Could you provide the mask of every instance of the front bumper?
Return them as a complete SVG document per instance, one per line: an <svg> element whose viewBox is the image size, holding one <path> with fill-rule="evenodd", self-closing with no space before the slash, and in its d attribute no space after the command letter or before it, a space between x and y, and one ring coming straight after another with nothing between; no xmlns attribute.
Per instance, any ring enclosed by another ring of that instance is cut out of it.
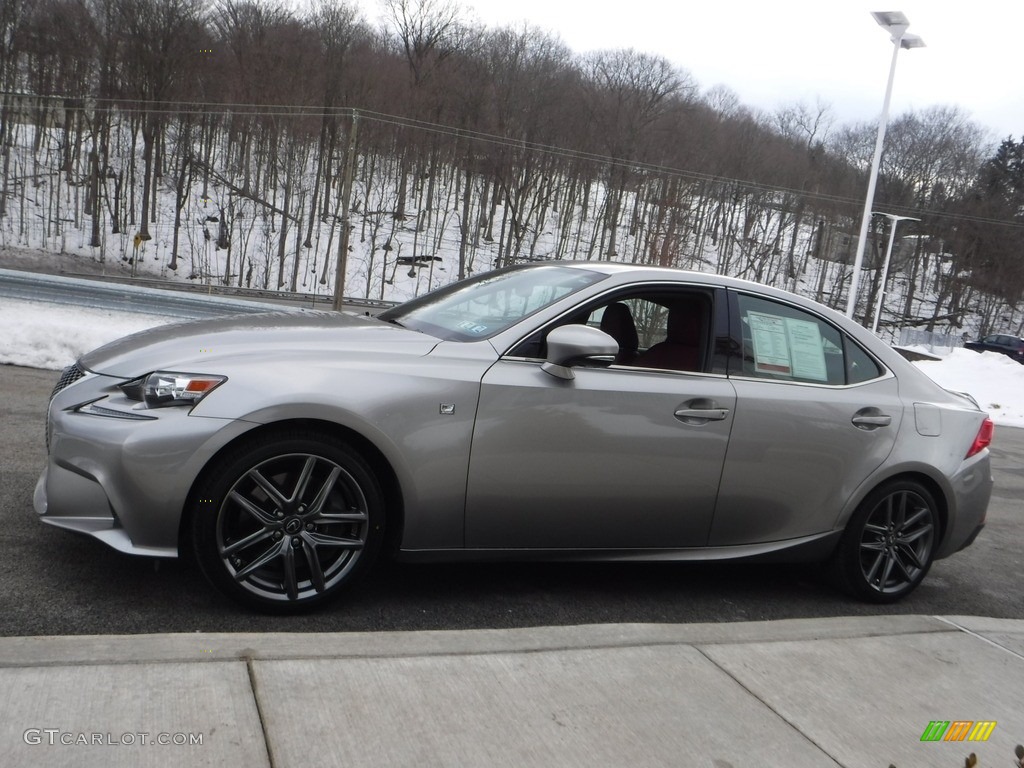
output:
<svg viewBox="0 0 1024 768"><path fill-rule="evenodd" d="M123 379L88 373L52 396L47 419L48 460L35 489L34 506L41 522L93 536L120 551L132 554L161 557L177 557L181 515L194 480L216 451L255 425L245 422L199 416L182 407L147 409L128 399L117 389Z"/></svg>

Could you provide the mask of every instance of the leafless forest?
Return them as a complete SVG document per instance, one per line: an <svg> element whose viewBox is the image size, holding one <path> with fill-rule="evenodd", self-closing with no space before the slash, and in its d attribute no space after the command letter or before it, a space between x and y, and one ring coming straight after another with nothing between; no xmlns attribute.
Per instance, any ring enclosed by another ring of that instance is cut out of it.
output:
<svg viewBox="0 0 1024 768"><path fill-rule="evenodd" d="M664 58L628 49L576 54L550 33L531 28L478 28L450 0L383 0L384 24L374 27L342 0L320 0L299 11L273 0L0 0L0 245L49 251L55 259L90 258L119 270L233 285L398 300L474 272L528 259L597 259L677 266L744 277L801 292L839 309L845 306L876 124L838 125L826 104L783 104L773 113L751 111L726 89L706 89ZM900 222L879 330L908 327L955 332L1020 331L1024 269L1024 139L995 138L955 107L935 107L890 119L874 210L921 219ZM874 217L857 317L870 324L888 235L887 218Z"/></svg>

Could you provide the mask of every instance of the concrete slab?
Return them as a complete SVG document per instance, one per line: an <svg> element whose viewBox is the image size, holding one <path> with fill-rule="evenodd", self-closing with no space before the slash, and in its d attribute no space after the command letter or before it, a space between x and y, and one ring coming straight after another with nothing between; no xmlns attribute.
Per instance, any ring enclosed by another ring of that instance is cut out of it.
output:
<svg viewBox="0 0 1024 768"><path fill-rule="evenodd" d="M173 664L27 668L0 668L0 763L7 766L102 768L119 765L191 768L195 766L269 766L268 755L245 663L236 662L198 665Z"/></svg>
<svg viewBox="0 0 1024 768"><path fill-rule="evenodd" d="M964 631L973 633L999 646L1024 658L1024 620L997 619L984 617L951 616L942 618L955 627Z"/></svg>
<svg viewBox="0 0 1024 768"><path fill-rule="evenodd" d="M665 646L422 658L271 661L253 662L255 684L274 765L445 766L525 767L530 766L632 766L700 765L722 767L765 764L762 756L771 755L771 765L835 768L836 764L799 733L782 722L693 648Z"/></svg>
<svg viewBox="0 0 1024 768"><path fill-rule="evenodd" d="M960 766L971 752L977 754L981 766L1010 765L1015 745L1024 741L1024 659L971 634L961 632L833 640L822 643L796 641L703 647L706 654L793 727L848 768L876 768L894 763L898 768ZM987 742L921 742L922 736L930 721L994 721L998 723Z"/></svg>
<svg viewBox="0 0 1024 768"><path fill-rule="evenodd" d="M693 625L628 624L447 632L214 634L0 638L0 765L64 766L155 765L286 766L363 764L433 766L696 765L720 768L760 765L795 767L835 766L956 768L972 750L983 768L1011 763L1013 747L1024 740L1024 621L972 617L890 616ZM997 723L989 742L921 743L921 735L932 720L989 720ZM152 744L161 734L202 735L203 745Z"/></svg>
<svg viewBox="0 0 1024 768"><path fill-rule="evenodd" d="M796 619L762 622L675 624L618 624L542 627L490 630L340 633L196 633L112 636L0 637L0 667L164 661L203 662L243 659L277 659L447 655L469 653L523 652L583 647L604 648L655 645L762 642L792 639L819 640L880 635L958 631L954 625L935 617L910 615Z"/></svg>

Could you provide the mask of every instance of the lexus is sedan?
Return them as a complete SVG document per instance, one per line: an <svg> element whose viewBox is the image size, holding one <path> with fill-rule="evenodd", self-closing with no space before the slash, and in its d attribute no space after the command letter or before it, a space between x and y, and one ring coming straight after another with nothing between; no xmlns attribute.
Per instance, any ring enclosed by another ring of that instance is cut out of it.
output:
<svg viewBox="0 0 1024 768"><path fill-rule="evenodd" d="M970 396L944 390L870 333L832 310L790 293L715 275L610 263L548 262L495 270L429 293L374 317L352 313L280 312L175 324L128 336L85 355L64 371L48 403L48 460L35 491L34 508L43 522L92 536L125 553L160 558L191 552L211 584L233 599L268 612L294 612L322 605L346 590L383 553L406 560L723 560L822 561L839 586L865 601L892 602L915 590L934 562L969 546L983 526L992 486L989 449L994 426Z"/></svg>

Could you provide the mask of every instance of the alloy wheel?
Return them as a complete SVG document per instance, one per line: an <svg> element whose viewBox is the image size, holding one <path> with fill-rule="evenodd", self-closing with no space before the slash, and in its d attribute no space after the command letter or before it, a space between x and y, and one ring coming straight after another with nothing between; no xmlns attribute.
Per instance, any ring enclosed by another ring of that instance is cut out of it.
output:
<svg viewBox="0 0 1024 768"><path fill-rule="evenodd" d="M914 587L920 581L931 564L936 532L935 512L929 500L914 490L900 489L887 494L871 509L863 526L859 546L859 557L862 576L868 586L882 595L899 595Z"/></svg>
<svg viewBox="0 0 1024 768"><path fill-rule="evenodd" d="M313 453L298 452L279 455L257 463L238 477L224 497L217 515L216 530L216 548L224 567L237 585L261 601L300 601L324 594L343 581L355 567L367 545L369 526L369 505L362 487L352 473L335 461Z"/></svg>

